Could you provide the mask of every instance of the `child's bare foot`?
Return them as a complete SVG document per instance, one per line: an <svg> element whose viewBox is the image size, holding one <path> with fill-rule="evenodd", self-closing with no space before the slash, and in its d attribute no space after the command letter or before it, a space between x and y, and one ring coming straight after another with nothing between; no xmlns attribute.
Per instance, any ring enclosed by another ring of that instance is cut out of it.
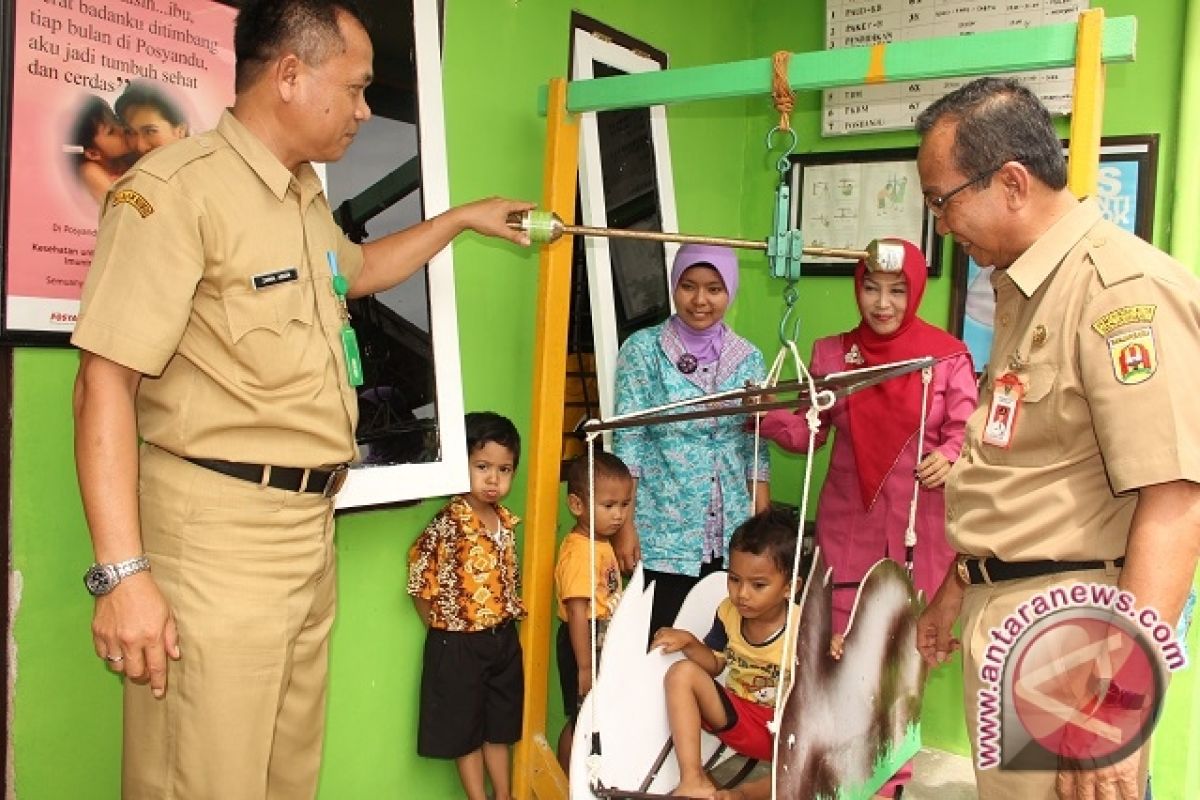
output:
<svg viewBox="0 0 1200 800"><path fill-rule="evenodd" d="M844 652L844 638L843 634L833 634L831 638L829 652L831 657L836 660L840 660Z"/></svg>
<svg viewBox="0 0 1200 800"><path fill-rule="evenodd" d="M704 776L697 780L681 780L680 784L671 793L672 796L689 798L711 798L715 796L716 792L716 786Z"/></svg>

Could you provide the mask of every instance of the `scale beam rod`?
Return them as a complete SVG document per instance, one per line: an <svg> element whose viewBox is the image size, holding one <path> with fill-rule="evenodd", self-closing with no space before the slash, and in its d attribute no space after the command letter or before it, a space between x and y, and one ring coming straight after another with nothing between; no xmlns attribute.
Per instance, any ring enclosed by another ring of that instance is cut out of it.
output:
<svg viewBox="0 0 1200 800"><path fill-rule="evenodd" d="M565 224L555 212L534 211L511 214L507 224L511 228L528 232L531 242L538 244L555 242L564 235L577 235L723 246L762 251L769 249L766 241L714 236L640 230L608 228ZM867 261L873 271L895 272L902 270L903 250L901 245L875 239L863 250L805 246L801 251L804 255Z"/></svg>

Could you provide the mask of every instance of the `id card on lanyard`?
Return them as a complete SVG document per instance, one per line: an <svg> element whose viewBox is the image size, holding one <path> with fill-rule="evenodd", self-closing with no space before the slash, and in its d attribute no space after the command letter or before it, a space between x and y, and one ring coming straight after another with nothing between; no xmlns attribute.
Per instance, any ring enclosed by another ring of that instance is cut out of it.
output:
<svg viewBox="0 0 1200 800"><path fill-rule="evenodd" d="M345 277L339 272L336 255L333 251L327 251L327 260L332 273L332 288L337 300L342 321L340 336L346 366L348 383L353 387L361 386L364 381L363 366L356 333L350 323L350 317L347 303L348 283Z"/></svg>
<svg viewBox="0 0 1200 800"><path fill-rule="evenodd" d="M1006 449L1011 445L1025 389L1017 375L1011 372L1006 372L995 379L993 386L993 394L981 443Z"/></svg>

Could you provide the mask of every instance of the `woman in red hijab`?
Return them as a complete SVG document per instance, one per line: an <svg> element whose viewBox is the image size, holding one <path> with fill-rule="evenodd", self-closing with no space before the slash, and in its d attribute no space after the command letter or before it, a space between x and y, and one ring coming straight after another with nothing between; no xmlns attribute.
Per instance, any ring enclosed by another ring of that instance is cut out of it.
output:
<svg viewBox="0 0 1200 800"><path fill-rule="evenodd" d="M905 241L902 272L870 272L860 260L853 283L862 321L852 331L816 340L808 367L815 376L926 356L937 358L929 391L925 435L918 463L916 443L921 417L922 379L919 371L885 381L842 399L822 415L814 446L823 447L832 429L837 433L816 516L816 538L827 564L832 568L834 633L844 633L860 581L872 565L885 556L904 564L906 557L904 541L915 477L920 483L916 523L917 541L914 554L914 584L931 598L955 556L945 539L943 484L962 447L966 420L976 406L977 394L972 361L964 342L916 317L926 284L927 263L919 248ZM791 452L807 452L810 432L803 411L777 410L764 416L760 433ZM902 770L884 794L907 779Z"/></svg>

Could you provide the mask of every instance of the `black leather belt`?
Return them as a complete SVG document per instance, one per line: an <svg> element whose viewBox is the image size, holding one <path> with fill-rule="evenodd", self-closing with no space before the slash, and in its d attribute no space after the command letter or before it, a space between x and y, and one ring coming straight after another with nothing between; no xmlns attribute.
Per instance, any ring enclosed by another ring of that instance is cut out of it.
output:
<svg viewBox="0 0 1200 800"><path fill-rule="evenodd" d="M187 461L210 470L232 477L258 484L295 492L317 493L332 498L338 493L346 479L348 468L346 464L338 465L331 470L308 469L296 467L284 467L210 459L185 457Z"/></svg>
<svg viewBox="0 0 1200 800"><path fill-rule="evenodd" d="M1111 561L1098 560L1090 561L1065 561L1045 560L1018 562L1006 562L994 557L980 558L960 556L956 566L959 579L968 584L979 584L1020 579L1065 572L1107 569L1110 565L1114 567L1122 567L1125 561L1124 556Z"/></svg>

